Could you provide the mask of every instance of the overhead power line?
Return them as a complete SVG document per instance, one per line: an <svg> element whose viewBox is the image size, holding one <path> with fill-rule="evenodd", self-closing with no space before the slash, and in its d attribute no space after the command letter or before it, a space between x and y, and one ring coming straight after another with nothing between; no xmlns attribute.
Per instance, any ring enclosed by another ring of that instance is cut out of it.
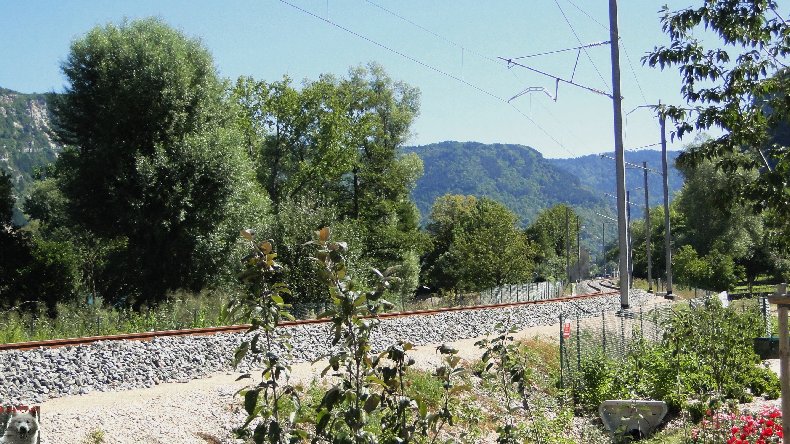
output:
<svg viewBox="0 0 790 444"><path fill-rule="evenodd" d="M659 146L662 144L659 142L655 143L654 143L626 149L628 151L634 151L652 147Z"/></svg>
<svg viewBox="0 0 790 444"><path fill-rule="evenodd" d="M356 32L324 17L318 15L291 3L286 0L279 0L283 3L299 11L324 22L372 44L395 54L442 75L457 81L499 101L508 105L538 128L543 133L572 156L576 156L568 148L541 126L533 119L505 99L485 89L464 80L458 77L426 63L406 54Z"/></svg>
<svg viewBox="0 0 790 444"><path fill-rule="evenodd" d="M626 165L635 168L646 170L649 172L654 173L659 175L663 175L664 174L656 170L649 168L645 168L644 166L628 162L624 162L625 164ZM607 158L613 160L617 160L613 157L609 156L605 154L598 155L602 158Z"/></svg>
<svg viewBox="0 0 790 444"><path fill-rule="evenodd" d="M571 85L611 98L613 97L610 93L591 87L577 83L575 81L566 79L537 69L515 61L510 58L498 57L499 59L508 63L508 66L517 66L551 78L557 81Z"/></svg>
<svg viewBox="0 0 790 444"><path fill-rule="evenodd" d="M582 49L600 46L609 44L611 41L603 41L599 42L595 42L579 46L569 48L565 48L557 50L554 50L538 53L521 56L512 58L512 60L517 60L521 59L553 54L576 50L577 51Z"/></svg>
<svg viewBox="0 0 790 444"><path fill-rule="evenodd" d="M647 102L643 89L634 68L627 46L623 42L622 46L626 56L629 66L631 72L641 96L644 102ZM571 5L595 23L605 30L609 35L610 31L608 26L602 23L585 10L579 6L572 0L567 0ZM618 38L621 42L623 41L622 37Z"/></svg>
<svg viewBox="0 0 790 444"><path fill-rule="evenodd" d="M585 15L594 22L601 26L604 29L609 33L609 27L606 25L602 23L595 18L586 11L580 7L574 2L571 0L567 0L570 4Z"/></svg>
<svg viewBox="0 0 790 444"><path fill-rule="evenodd" d="M379 9L428 33L450 44L459 48L464 52L469 52L482 58L495 63L499 63L496 59L476 51L466 46L456 42L421 25L377 3L370 0L364 0L369 4Z"/></svg>
<svg viewBox="0 0 790 444"><path fill-rule="evenodd" d="M587 50L583 45L582 41L572 24L566 15L563 9L557 0L555 0L555 4L556 4L566 22L570 28L578 43L582 45L582 49L598 75L604 85L608 88L609 86L595 63Z"/></svg>

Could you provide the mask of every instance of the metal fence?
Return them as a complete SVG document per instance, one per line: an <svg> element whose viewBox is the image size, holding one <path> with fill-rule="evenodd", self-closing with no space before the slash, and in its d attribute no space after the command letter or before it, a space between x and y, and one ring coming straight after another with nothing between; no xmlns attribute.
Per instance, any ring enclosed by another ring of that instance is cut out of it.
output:
<svg viewBox="0 0 790 444"><path fill-rule="evenodd" d="M604 357L620 362L643 341L658 341L662 339L664 322L673 314L669 305L648 305L636 307L624 312L603 311L598 313L589 312L576 304L570 302L566 311L561 314L559 331L560 369L560 387L572 391L579 389L578 383L583 363L593 359Z"/></svg>

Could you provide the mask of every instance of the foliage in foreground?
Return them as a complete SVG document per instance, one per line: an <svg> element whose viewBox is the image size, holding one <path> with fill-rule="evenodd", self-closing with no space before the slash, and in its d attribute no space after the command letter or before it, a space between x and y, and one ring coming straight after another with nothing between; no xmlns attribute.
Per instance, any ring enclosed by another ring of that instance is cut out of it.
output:
<svg viewBox="0 0 790 444"><path fill-rule="evenodd" d="M747 403L754 396L764 396L773 399L779 396L779 380L773 372L760 364L760 358L754 353L752 338L760 336L762 331L759 318L753 311L742 313L730 308L722 307L717 298L707 298L699 306L676 309L665 324L663 338L657 344L642 340L620 361L598 352L583 358L578 375L580 387L576 394L576 400L586 411L595 411L602 400L609 399L655 399L667 402L671 412L676 414L683 410L688 412L697 420L706 409L715 408L728 400Z"/></svg>
<svg viewBox="0 0 790 444"><path fill-rule="evenodd" d="M347 244L330 240L328 227L315 232L313 259L319 279L324 282L333 302L327 313L332 350L323 358L329 362L321 376L329 376L319 402L310 403L297 388L290 384L290 363L288 338L276 329L277 321L284 318L287 307L282 297L289 291L279 280L279 268L271 241L257 241L248 230L242 233L251 243L252 253L245 258L245 271L239 275L249 286L249 294L234 302L234 310L251 320L253 336L237 349L234 363L239 364L248 354L262 361L261 382L242 391L247 419L236 434L257 443L282 443L306 440L316 443L399 443L444 442L459 419L476 416L459 400L469 389L469 377L453 347L444 345L436 349L442 356L442 363L429 378L411 368L415 361L409 355L412 344L398 342L379 352L372 349L371 336L378 325L377 314L391 304L382 298L396 270L374 271L378 283L371 291L359 284L347 270ZM497 409L507 419L495 430L500 443L514 443L529 439L541 443L567 443L560 432L569 429L572 412L564 408L561 415L551 415L545 402L553 398L542 395L551 385L540 370L547 364L535 365L538 355L524 352L506 329L497 337L479 344L484 351L483 369L476 375L496 393ZM528 421L520 420L525 413ZM557 405L549 401L552 410Z"/></svg>
<svg viewBox="0 0 790 444"><path fill-rule="evenodd" d="M735 444L767 444L783 442L782 417L781 411L775 407L767 407L757 414L740 414L726 408L714 411L708 410L700 424L692 430L688 444L716 444L720 443Z"/></svg>

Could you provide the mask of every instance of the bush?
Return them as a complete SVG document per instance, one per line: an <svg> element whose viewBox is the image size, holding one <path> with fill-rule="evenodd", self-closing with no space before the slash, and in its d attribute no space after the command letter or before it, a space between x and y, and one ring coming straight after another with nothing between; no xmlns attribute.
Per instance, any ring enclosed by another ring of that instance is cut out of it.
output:
<svg viewBox="0 0 790 444"><path fill-rule="evenodd" d="M580 387L574 398L585 411L595 411L602 400L625 397L665 400L671 413L678 413L682 408L698 419L702 412L727 400L742 402L750 401L753 395L764 395L770 398L779 396L779 380L773 372L760 364L760 360L753 350L752 338L760 334L760 320L749 312L743 313L722 306L718 299L708 298L698 306L677 309L664 325L665 333L660 342L638 341L620 362L605 356L600 349L585 356L575 377Z"/></svg>

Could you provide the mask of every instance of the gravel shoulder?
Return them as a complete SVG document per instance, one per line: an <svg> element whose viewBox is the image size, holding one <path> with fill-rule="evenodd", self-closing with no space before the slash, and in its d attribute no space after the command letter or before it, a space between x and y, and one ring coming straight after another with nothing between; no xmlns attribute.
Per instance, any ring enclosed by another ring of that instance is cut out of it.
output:
<svg viewBox="0 0 790 444"><path fill-rule="evenodd" d="M183 383L163 383L150 388L126 390L122 392L99 392L55 398L41 403L42 425L42 444L66 444L87 442L88 435L96 430L104 431L105 443L157 443L180 444L234 442L229 438L232 427L241 423L244 416L239 407L239 398L233 395L250 381L236 381L239 372L217 372L207 377ZM415 367L430 370L439 365L441 359L435 348L440 344L416 346L410 353L416 361ZM293 365L292 382L307 384L319 378L326 362L320 361L316 363L297 363ZM523 329L515 334L516 338L540 337L556 341L559 329L557 324ZM473 344L482 337L452 341L462 358L470 362L480 358L482 352Z"/></svg>
<svg viewBox="0 0 790 444"><path fill-rule="evenodd" d="M251 380L235 382L237 375L257 366L255 360L244 360L238 372L228 371L228 361L243 335L215 335L209 337L160 338L150 342L108 341L82 346L0 353L0 399L21 404L40 405L42 414L42 443L71 443L94 442L87 439L90 433L103 431L105 443L230 443L230 430L243 422L244 415L234 394ZM381 322L372 340L373 349L381 350L398 339L411 342L417 346L411 353L419 368L431 370L441 363L435 348L442 343L452 343L459 351L461 357L469 361L479 359L481 352L473 344L501 323L516 326L518 338L540 336L557 340L560 332L559 315L572 307L554 302L509 308L456 312L393 319ZM319 375L325 364L310 364L329 349L326 324L313 324L290 329L295 350L292 382L308 384ZM619 309L618 297L589 298L573 306L585 306L590 314ZM642 293L636 293L631 301L648 306L665 301ZM596 325L599 320L582 318L582 324Z"/></svg>

